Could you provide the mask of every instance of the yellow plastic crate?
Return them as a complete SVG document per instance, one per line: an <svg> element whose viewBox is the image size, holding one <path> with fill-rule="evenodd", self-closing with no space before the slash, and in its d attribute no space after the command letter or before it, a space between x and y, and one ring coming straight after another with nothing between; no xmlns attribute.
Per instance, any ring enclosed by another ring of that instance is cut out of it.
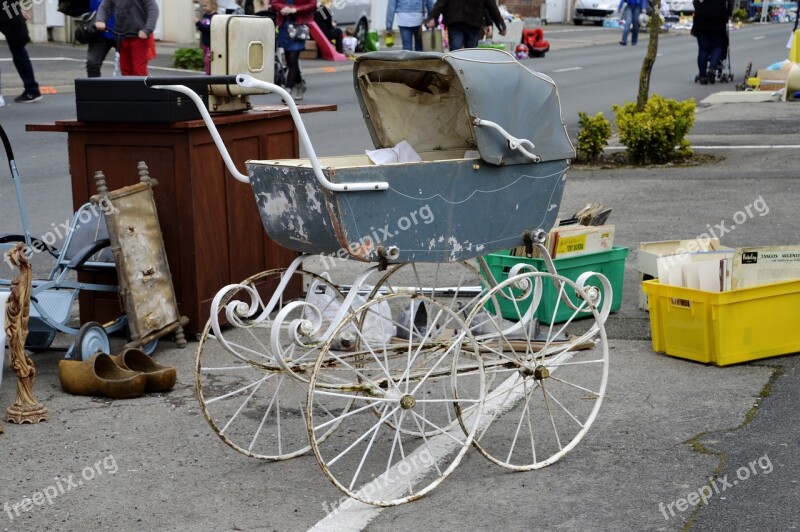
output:
<svg viewBox="0 0 800 532"><path fill-rule="evenodd" d="M644 291L648 296L653 350L677 357L724 366L800 351L800 335L797 331L800 312L800 279L719 293L659 284L657 279L642 283Z"/></svg>

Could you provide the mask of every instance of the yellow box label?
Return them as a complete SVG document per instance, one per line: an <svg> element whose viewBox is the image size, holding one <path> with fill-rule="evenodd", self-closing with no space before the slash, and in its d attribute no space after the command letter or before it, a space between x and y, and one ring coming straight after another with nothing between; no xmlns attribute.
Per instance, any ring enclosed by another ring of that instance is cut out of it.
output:
<svg viewBox="0 0 800 532"><path fill-rule="evenodd" d="M559 238L557 243L555 256L557 256L564 253L582 251L586 249L586 243L587 237L586 233L581 235Z"/></svg>

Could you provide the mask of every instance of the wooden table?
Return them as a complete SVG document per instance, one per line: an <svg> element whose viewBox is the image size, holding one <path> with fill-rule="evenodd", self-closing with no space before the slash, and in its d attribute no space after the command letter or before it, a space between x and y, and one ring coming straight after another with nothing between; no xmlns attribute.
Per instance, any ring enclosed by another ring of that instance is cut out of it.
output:
<svg viewBox="0 0 800 532"><path fill-rule="evenodd" d="M68 152L74 210L96 193L94 175L96 171L103 171L110 190L138 183L137 163L142 160L148 165L151 176L159 182L154 194L180 313L189 317L188 334L201 332L208 318L211 301L218 290L228 284L238 282L260 271L287 266L298 254L279 246L266 236L250 186L235 180L229 173L204 123L200 120L171 123L143 123L81 122L74 120L60 120L52 124L32 124L25 126L28 131L66 132L68 136ZM247 173L243 163L250 159L279 159L299 157L298 135L293 121L286 106L269 106L248 112L215 116L214 121L234 162L242 173ZM80 322L106 320L119 315L123 308L118 301L102 294L83 291L80 298ZM301 105L301 113L336 110L336 105Z"/></svg>

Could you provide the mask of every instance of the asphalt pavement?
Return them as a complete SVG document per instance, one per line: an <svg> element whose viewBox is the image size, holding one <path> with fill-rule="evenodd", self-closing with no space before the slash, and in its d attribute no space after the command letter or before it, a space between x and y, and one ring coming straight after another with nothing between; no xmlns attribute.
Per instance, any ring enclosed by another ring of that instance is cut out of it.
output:
<svg viewBox="0 0 800 532"><path fill-rule="evenodd" d="M209 430L194 395L194 341L183 351L164 340L156 355L158 362L178 367L178 384L172 392L123 401L69 396L58 383L58 353L36 354L36 397L51 410L48 423L18 426L4 423L0 443L0 530L306 530L328 516L327 526L334 530L436 527L442 530L789 530L800 526L800 454L798 450L800 356L784 356L720 369L652 352L648 314L637 308L638 284L635 250L639 242L697 237L762 198L769 212L749 217L721 237L727 246L796 244L800 102L700 106L690 140L696 151L714 156L716 161L698 166L668 166L621 169L577 166L569 171L561 213L572 213L590 201L613 205L617 244L633 248L625 269L622 309L607 321L611 361L608 391L598 418L584 440L559 463L535 472L509 474L470 452L452 476L423 499L394 509L329 511L342 497L321 473L312 455L280 463L256 462L229 449ZM31 45L33 57L64 57L54 66L36 69L41 85L69 93L74 78L83 75L80 49L56 45ZM1 60L5 98L21 88L9 60ZM10 405L14 396L14 376L6 367L0 389L0 406ZM162 44L152 73L168 72L173 45ZM307 61L307 76L350 65Z"/></svg>

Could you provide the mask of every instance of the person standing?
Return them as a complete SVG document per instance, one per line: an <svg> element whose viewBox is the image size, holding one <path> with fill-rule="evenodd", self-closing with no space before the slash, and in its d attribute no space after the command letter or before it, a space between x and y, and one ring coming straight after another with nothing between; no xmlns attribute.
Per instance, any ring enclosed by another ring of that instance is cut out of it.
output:
<svg viewBox="0 0 800 532"><path fill-rule="evenodd" d="M305 48L306 37L296 31L299 26L306 26L311 23L317 6L316 0L277 0L272 3L272 8L277 14L276 24L278 28L278 46L283 48L287 65L286 88L293 96L295 100L302 100L307 87L301 75L299 61L300 54ZM293 29L293 34L288 33L290 25Z"/></svg>
<svg viewBox="0 0 800 532"><path fill-rule="evenodd" d="M500 13L495 0L437 0L429 15L426 25L429 29L434 27L440 15L442 15L447 29L449 47L451 51L463 48L476 48L484 26L484 13L488 12L492 20L499 30L500 35L505 35L506 25Z"/></svg>
<svg viewBox="0 0 800 532"><path fill-rule="evenodd" d="M218 8L217 0L201 0L200 5L203 13L201 18L196 21L196 27L200 34L201 46L204 57L204 68L205 74L210 75L211 59L211 21L213 16L217 14Z"/></svg>
<svg viewBox="0 0 800 532"><path fill-rule="evenodd" d="M622 40L618 43L623 46L627 45L628 35L631 31L631 44L636 45L638 41L639 27L639 18L646 0L621 0L618 7L618 11L622 12L624 7L623 26Z"/></svg>
<svg viewBox="0 0 800 532"><path fill-rule="evenodd" d="M343 46L343 33L342 29L338 27L333 19L330 9L333 0L320 0L318 9L314 12L314 20L329 41L334 44L335 48L338 53L344 53Z"/></svg>
<svg viewBox="0 0 800 532"><path fill-rule="evenodd" d="M22 8L19 0L12 0L3 3L2 9L0 9L0 32L4 35L10 50L15 67L24 85L24 92L13 100L17 103L34 103L42 100L39 85L35 78L31 61L25 46L31 41L26 22L28 15ZM0 95L0 106L5 106L5 101Z"/></svg>
<svg viewBox="0 0 800 532"><path fill-rule="evenodd" d="M95 27L102 32L106 30L106 23L113 12L115 16L116 31L119 41L118 49L120 53L120 69L123 76L148 76L147 68L149 60L153 57L154 39L153 33L159 14L156 0L102 0L98 12Z"/></svg>
<svg viewBox="0 0 800 532"><path fill-rule="evenodd" d="M397 15L397 23L400 31L403 49L408 50L423 51L421 35L421 28L426 14L430 13L433 8L433 0L388 0L386 20L386 33L390 36L394 24L395 14Z"/></svg>
<svg viewBox="0 0 800 532"><path fill-rule="evenodd" d="M100 33L88 44L86 68L88 78L101 77L102 65L111 49L116 47L116 38L114 34L114 18L113 13L106 22L106 30ZM90 0L90 10L93 12L98 10L102 0Z"/></svg>
<svg viewBox="0 0 800 532"><path fill-rule="evenodd" d="M726 45L727 31L727 23L732 11L732 3L727 0L694 0L695 11L691 33L697 39L698 47L697 63L699 73L697 79L701 84L713 84L715 80L715 72L721 60Z"/></svg>

